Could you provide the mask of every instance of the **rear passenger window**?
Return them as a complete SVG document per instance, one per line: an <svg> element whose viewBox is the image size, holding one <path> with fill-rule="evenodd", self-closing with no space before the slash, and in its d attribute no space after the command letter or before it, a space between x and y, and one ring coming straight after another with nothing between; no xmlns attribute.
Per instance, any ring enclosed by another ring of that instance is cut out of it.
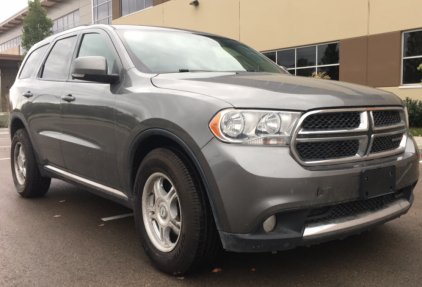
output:
<svg viewBox="0 0 422 287"><path fill-rule="evenodd" d="M47 59L44 65L42 74L41 78L57 80L67 80L69 72L74 48L77 38L76 36L63 39L56 42Z"/></svg>
<svg viewBox="0 0 422 287"><path fill-rule="evenodd" d="M110 49L108 44L102 35L95 33L85 34L82 41L77 57L96 56L101 56L106 58L107 62L108 70L108 74L118 74L118 70L114 55Z"/></svg>
<svg viewBox="0 0 422 287"><path fill-rule="evenodd" d="M27 60L23 68L19 77L21 79L29 78L32 74L35 69L41 58L44 54L48 46L49 45L45 45L35 50L29 55Z"/></svg>

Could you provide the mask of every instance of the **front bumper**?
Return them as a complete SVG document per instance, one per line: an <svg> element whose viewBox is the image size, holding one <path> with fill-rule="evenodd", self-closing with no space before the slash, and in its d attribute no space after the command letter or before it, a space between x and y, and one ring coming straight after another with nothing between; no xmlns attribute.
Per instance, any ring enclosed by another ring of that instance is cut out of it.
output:
<svg viewBox="0 0 422 287"><path fill-rule="evenodd" d="M226 144L213 139L202 149L218 187L213 193L217 192L222 204L216 208L220 218L226 218L228 228L219 231L225 250L241 252L260 252L290 249L296 246L312 244L357 233L395 218L407 212L413 200L412 190L419 177L419 156L411 136L407 142L405 152L398 155L361 162L329 166L305 167L296 162L292 157L288 148L255 147ZM319 226L319 231L315 232L317 226L306 226L306 219L310 210L317 207L330 206L357 200L359 196L360 178L361 171L389 166L396 166L396 190L406 190L408 205L402 203L395 208L393 213L391 209L364 219L359 218L345 220L350 223L337 222L337 227ZM265 233L262 229L263 222L271 215L277 215L277 227L273 232Z"/></svg>

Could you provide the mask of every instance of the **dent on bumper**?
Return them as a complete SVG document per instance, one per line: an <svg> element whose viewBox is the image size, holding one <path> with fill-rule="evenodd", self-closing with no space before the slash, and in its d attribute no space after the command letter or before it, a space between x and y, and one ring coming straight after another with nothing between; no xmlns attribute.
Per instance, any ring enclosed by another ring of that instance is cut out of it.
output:
<svg viewBox="0 0 422 287"><path fill-rule="evenodd" d="M330 205L354 200L359 197L360 174L362 170L396 165L396 188L400 189L409 186L417 181L419 176L419 161L413 141L409 139L404 153L391 157L344 165L329 166L314 168L306 168L297 163L292 157L288 148L280 148L234 145L223 143L213 138L202 150L211 170L218 187L217 191L221 197L224 206L218 206L218 212L223 212L227 216L229 229L220 232L231 234L250 234L256 230L268 216L280 212L292 211L319 206Z"/></svg>

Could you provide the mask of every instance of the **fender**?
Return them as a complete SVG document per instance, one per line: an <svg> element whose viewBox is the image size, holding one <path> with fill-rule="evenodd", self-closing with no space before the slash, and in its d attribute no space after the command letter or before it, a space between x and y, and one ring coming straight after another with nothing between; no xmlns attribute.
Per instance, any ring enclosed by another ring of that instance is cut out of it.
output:
<svg viewBox="0 0 422 287"><path fill-rule="evenodd" d="M151 128L140 133L133 141L128 154L127 163L126 167L130 175L135 153L138 147L143 141L152 136L157 136L157 135L165 137L177 143L189 157L195 166L200 176L205 188L210 204L216 224L218 230L224 230L228 223L227 216L225 213L223 208L218 208L223 203L219 194L217 184L213 178L212 173L204 157L201 158L200 148L197 145L196 150L198 151L196 154L190 146L178 136L173 133L163 129L155 128ZM130 184L132 191L134 187Z"/></svg>

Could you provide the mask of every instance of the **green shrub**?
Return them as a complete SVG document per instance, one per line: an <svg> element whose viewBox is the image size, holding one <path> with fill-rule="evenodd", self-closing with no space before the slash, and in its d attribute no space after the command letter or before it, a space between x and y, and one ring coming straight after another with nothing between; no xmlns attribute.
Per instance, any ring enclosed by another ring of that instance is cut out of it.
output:
<svg viewBox="0 0 422 287"><path fill-rule="evenodd" d="M406 98L404 102L405 102L406 105L408 110L409 122L410 127L422 127L422 101L415 100L409 99L411 98Z"/></svg>
<svg viewBox="0 0 422 287"><path fill-rule="evenodd" d="M6 113L0 113L0 128L4 128L7 127L8 123L8 114Z"/></svg>

